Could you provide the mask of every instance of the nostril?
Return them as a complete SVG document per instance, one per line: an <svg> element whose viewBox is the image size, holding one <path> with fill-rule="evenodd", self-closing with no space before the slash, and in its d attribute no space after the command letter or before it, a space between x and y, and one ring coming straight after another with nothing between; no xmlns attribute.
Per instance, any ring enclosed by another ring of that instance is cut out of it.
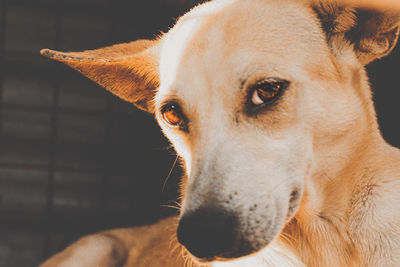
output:
<svg viewBox="0 0 400 267"><path fill-rule="evenodd" d="M182 217L179 223L177 235L178 235L178 241L183 245L195 256L199 258L208 258L223 254L233 250L235 237L234 234L234 217L228 213L221 210L216 210L202 209L195 212L193 212Z"/></svg>

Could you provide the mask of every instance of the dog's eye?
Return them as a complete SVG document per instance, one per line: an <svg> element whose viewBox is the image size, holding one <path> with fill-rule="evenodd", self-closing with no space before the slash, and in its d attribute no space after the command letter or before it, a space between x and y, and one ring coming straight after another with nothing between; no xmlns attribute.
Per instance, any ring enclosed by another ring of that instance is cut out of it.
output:
<svg viewBox="0 0 400 267"><path fill-rule="evenodd" d="M166 105L161 111L163 120L168 124L175 127L178 126L182 126L182 125L184 122L184 118L182 114L178 105L176 104L168 104L170 105Z"/></svg>
<svg viewBox="0 0 400 267"><path fill-rule="evenodd" d="M251 103L255 106L259 106L266 103L270 103L279 97L284 89L288 86L288 82L283 80L277 79L273 78L275 79L270 79L261 81L251 87L251 93L252 91L251 99Z"/></svg>

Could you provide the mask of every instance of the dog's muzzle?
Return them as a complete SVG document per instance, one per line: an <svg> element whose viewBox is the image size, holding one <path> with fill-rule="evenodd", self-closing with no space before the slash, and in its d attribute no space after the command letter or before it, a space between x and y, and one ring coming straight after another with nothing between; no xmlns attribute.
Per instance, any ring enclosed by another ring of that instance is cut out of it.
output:
<svg viewBox="0 0 400 267"><path fill-rule="evenodd" d="M230 255L236 251L237 238L235 231L237 220L235 216L223 210L202 208L196 211L184 215L180 220L177 234L179 242L183 245L196 257L207 261L212 260L216 257L231 258Z"/></svg>

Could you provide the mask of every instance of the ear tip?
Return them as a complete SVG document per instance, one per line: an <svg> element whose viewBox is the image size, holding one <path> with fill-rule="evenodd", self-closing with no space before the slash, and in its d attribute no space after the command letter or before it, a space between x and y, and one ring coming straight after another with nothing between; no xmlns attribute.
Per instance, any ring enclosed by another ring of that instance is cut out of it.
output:
<svg viewBox="0 0 400 267"><path fill-rule="evenodd" d="M40 54L43 56L50 58L52 58L56 57L56 56L58 52L50 49L42 49L41 51L40 49Z"/></svg>

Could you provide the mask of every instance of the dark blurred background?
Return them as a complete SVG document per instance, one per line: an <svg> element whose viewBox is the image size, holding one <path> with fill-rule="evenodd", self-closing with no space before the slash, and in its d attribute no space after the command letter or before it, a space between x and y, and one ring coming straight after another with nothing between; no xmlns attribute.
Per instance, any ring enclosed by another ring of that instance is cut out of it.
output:
<svg viewBox="0 0 400 267"><path fill-rule="evenodd" d="M39 54L39 49L48 48L70 51L98 48L107 45L144 38L151 38L163 31L167 31L178 17L200 0L153 0L149 1L119 0L0 0L0 267L23 267L36 266L45 258L62 249L82 235L105 229L151 223L164 216L177 212L164 206L174 205L180 173L178 165L172 169L176 156L151 116L118 99L66 67L43 58ZM385 138L393 145L400 146L400 130L398 126L400 106L397 101L399 87L400 47L390 57L372 64L369 68L375 93L379 118ZM168 183L163 184L169 175Z"/></svg>

